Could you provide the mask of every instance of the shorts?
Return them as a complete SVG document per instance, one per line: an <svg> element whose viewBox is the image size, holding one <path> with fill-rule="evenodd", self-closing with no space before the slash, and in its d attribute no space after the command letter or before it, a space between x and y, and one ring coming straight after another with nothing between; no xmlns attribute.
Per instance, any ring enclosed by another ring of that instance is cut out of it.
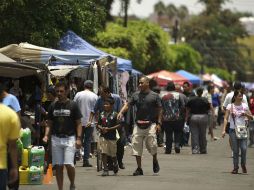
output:
<svg viewBox="0 0 254 190"><path fill-rule="evenodd" d="M99 142L100 142L100 146L102 153L107 155L108 156L112 157L116 157L117 147L117 140L110 140L103 138L105 137L100 137Z"/></svg>
<svg viewBox="0 0 254 190"><path fill-rule="evenodd" d="M7 173L7 169L0 169L0 188L1 190L5 190L7 185L7 178L8 174Z"/></svg>
<svg viewBox="0 0 254 190"><path fill-rule="evenodd" d="M72 165L74 168L74 158L76 149L75 145L76 141L75 136L71 136L66 138L60 138L53 135L52 135L51 141L52 139L52 164L55 165Z"/></svg>
<svg viewBox="0 0 254 190"><path fill-rule="evenodd" d="M157 152L157 140L156 129L156 125L157 124L153 123L146 129L141 129L135 124L134 126L132 138L132 154L135 156L142 156L143 150L143 143L145 140L145 144L148 151L151 155L155 155Z"/></svg>

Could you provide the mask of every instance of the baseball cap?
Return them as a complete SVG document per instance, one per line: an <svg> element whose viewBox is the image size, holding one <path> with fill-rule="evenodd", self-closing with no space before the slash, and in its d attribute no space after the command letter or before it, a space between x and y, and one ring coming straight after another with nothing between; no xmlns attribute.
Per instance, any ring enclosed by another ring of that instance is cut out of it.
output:
<svg viewBox="0 0 254 190"><path fill-rule="evenodd" d="M84 87L91 88L93 88L93 81L89 80L86 80L84 83Z"/></svg>

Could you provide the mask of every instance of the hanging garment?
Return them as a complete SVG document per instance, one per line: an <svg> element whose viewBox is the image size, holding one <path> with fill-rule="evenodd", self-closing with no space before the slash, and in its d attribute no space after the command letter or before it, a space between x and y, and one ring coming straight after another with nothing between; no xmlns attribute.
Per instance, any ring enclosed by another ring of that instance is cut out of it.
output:
<svg viewBox="0 0 254 190"><path fill-rule="evenodd" d="M127 100L127 91L126 86L130 76L129 77L129 73L126 71L122 73L121 72L119 81L120 87L123 95L124 96L120 98L123 98L123 100Z"/></svg>
<svg viewBox="0 0 254 190"><path fill-rule="evenodd" d="M98 94L98 84L99 86L98 81L98 68L96 62L93 66L93 82L94 82L93 86L93 90L95 94Z"/></svg>

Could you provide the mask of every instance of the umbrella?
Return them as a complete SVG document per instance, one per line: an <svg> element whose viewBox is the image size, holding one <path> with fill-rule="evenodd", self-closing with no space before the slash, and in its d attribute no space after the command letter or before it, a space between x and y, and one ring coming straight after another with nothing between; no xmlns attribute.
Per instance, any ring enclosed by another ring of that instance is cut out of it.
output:
<svg viewBox="0 0 254 190"><path fill-rule="evenodd" d="M157 82L159 86L166 86L169 81L173 81L175 83L181 84L181 85L185 82L189 80L176 73L167 71L165 70L163 70L161 71L147 75L147 77L153 79Z"/></svg>

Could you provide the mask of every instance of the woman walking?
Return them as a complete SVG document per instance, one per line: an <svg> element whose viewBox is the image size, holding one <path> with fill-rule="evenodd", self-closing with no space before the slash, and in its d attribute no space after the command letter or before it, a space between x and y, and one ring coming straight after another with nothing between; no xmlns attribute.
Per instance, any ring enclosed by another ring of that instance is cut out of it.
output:
<svg viewBox="0 0 254 190"><path fill-rule="evenodd" d="M252 119L252 115L249 110L248 105L242 102L243 98L243 94L239 91L235 91L231 102L226 108L226 111L224 121L224 126L222 134L223 139L224 138L226 133L226 129L228 121L228 119L230 123L229 130L229 136L232 143L233 155L233 163L234 167L231 173L233 174L237 174L238 173L239 165L238 167L239 159L239 147L241 150L241 163L242 171L243 173L247 173L246 164L247 141L247 137L242 138L238 138L236 134L236 126L239 125L243 126L244 124L246 127L246 118L251 119Z"/></svg>

